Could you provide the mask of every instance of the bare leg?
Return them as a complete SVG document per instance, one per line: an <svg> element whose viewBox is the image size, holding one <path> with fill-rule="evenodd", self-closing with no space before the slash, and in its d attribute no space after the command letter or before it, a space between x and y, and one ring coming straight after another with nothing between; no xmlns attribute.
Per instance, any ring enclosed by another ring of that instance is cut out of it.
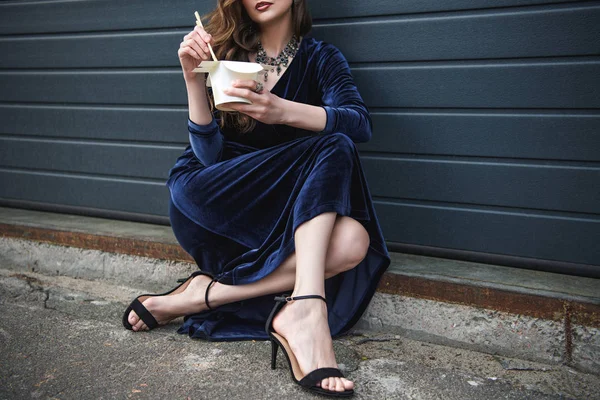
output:
<svg viewBox="0 0 600 400"><path fill-rule="evenodd" d="M293 295L316 294L324 295L324 279L356 266L364 257L368 247L368 234L358 222L350 218L337 216L333 213L324 213L298 227L295 236L296 252L271 274L260 281L245 285L230 286L217 283L209 291L209 302L215 307L220 305L273 293L280 293L294 288ZM320 300L303 300L288 304L276 317L273 324L275 330L287 339L304 373L323 367L337 367L328 324L326 305ZM149 298L143 303L161 324L179 316L199 312L205 310L204 295L210 278L199 276L192 281L183 293L171 296ZM352 388L354 383L342 378L329 378L322 381L321 386L326 389L341 391ZM129 320L136 330L146 329L145 325L133 311ZM306 332L299 327L312 326L311 330Z"/></svg>
<svg viewBox="0 0 600 400"><path fill-rule="evenodd" d="M358 222L350 218L338 216L333 212L320 215L298 227L295 237L296 252L286 259L284 263L271 274L260 281L249 284L232 286L218 283L211 287L209 294L209 301L212 307L273 293L280 293L294 288L293 295L316 294L324 296L324 279L354 267L364 258L368 247L368 234ZM303 300L286 305L274 321L274 329L289 341L302 369L306 373L318 368L327 367L337 367L327 320L327 312L325 304L320 300ZM192 281L183 293L171 296L147 298L143 304L155 317L159 323L163 324L176 317L205 310L204 295L210 279L201 275ZM321 386L326 389L342 391L353 387L353 383L345 379L330 378L322 381ZM148 329L133 311L129 318L134 330ZM312 326L312 331L304 332L299 326Z"/></svg>
<svg viewBox="0 0 600 400"><path fill-rule="evenodd" d="M316 369L328 367L337 368L331 335L328 324L326 304L318 299L307 299L299 301L287 303L275 318L273 324L274 330L286 338L304 374L308 373ZM296 265L296 277L293 296L309 295L314 294L324 296L325 264L328 246L335 221L335 214L325 213L299 226L295 234L297 260ZM327 378L321 381L321 387L333 391L343 391L354 387L354 383L343 378Z"/></svg>
<svg viewBox="0 0 600 400"><path fill-rule="evenodd" d="M275 271L264 279L251 284L234 286L217 284L209 291L209 302L215 306L271 293L277 293L294 288L293 295L317 294L324 296L324 281L326 276L330 276L353 267L360 262L366 253L368 245L368 236L358 222L346 217L337 217L335 213L322 214L298 227L295 235L296 253L291 256ZM337 367L330 331L328 326L326 305L320 300L311 300L290 303L283 308L273 322L274 329L287 339L302 369L305 374L317 368ZM187 307L192 312L196 312L203 307L203 296L196 295L205 293L208 277L198 277L193 281L185 292L172 298L160 298L148 299L144 304L149 303L153 300L166 300L180 312ZM353 388L353 383L343 378L328 378L321 382L321 387L334 391L341 391ZM147 308L155 314L148 304ZM305 330L308 325L311 329Z"/></svg>
<svg viewBox="0 0 600 400"><path fill-rule="evenodd" d="M360 223L349 217L337 216L327 251L325 277L328 278L355 267L365 256L369 242L368 235ZM217 283L212 286L209 292L209 301L212 307L269 294L285 292L293 289L296 278L296 253L292 253L273 273L261 280L250 284L233 286ZM204 294L210 279L204 276L199 276L193 279L185 291L181 294L162 297L151 297L143 301L144 306L150 311L160 324L164 324L177 317L203 311L207 309L204 303ZM135 331L148 329L133 311L128 319Z"/></svg>

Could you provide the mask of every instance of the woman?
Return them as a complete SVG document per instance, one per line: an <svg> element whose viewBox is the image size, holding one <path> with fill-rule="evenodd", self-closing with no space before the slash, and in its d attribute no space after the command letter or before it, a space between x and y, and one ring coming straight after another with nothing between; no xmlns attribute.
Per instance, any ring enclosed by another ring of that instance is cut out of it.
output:
<svg viewBox="0 0 600 400"><path fill-rule="evenodd" d="M353 81L346 60L334 46L306 37L312 26L305 0L219 0L217 9L209 17L208 33L198 26L183 38L178 53L187 89L189 105L188 125L190 144L171 170L167 184L171 192L170 217L176 238L204 272L196 272L181 285L164 295L142 295L136 299L124 314L124 326L135 331L150 329L180 316L186 316L179 333L216 340L272 339L273 360L280 345L293 365L292 379L311 391L340 396L352 395L354 383L344 378L337 368L331 337L349 329L363 313L389 260L354 143L368 140L371 135L371 119ZM204 75L192 71L202 61L210 59L208 44L212 45L219 59L258 62L266 66L257 81L235 81L226 93L248 99L252 104L230 103L231 112L212 113ZM278 297L274 307L273 294L292 293L290 297Z"/></svg>

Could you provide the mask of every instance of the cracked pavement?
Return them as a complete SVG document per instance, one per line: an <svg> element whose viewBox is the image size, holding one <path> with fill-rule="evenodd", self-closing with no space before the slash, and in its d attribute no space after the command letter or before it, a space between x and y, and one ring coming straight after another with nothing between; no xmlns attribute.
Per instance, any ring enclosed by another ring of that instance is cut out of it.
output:
<svg viewBox="0 0 600 400"><path fill-rule="evenodd" d="M122 328L120 318L127 303L144 290L110 285L102 282L0 270L0 391L0 399L83 399L301 399L318 398L304 392L292 383L284 357L278 357L278 368L274 371L269 368L270 346L264 341L217 343L194 340L176 333L178 322L147 333L133 333ZM593 399L600 393L600 378L562 365L548 365L420 342L392 334L356 331L334 342L340 367L357 384L355 399Z"/></svg>

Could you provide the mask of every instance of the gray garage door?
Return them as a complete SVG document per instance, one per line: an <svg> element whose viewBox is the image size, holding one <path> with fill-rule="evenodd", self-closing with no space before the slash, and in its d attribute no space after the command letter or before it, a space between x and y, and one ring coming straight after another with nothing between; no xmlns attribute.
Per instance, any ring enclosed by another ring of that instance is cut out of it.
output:
<svg viewBox="0 0 600 400"><path fill-rule="evenodd" d="M504 0L436 0L334 1L314 0L310 2L315 20L314 35L337 45L348 58L361 91L372 112L375 126L374 139L360 148L370 187L391 249L594 275L600 273L600 1ZM186 96L176 54L180 39L194 23L193 11L208 12L216 1L103 0L0 2L0 204L166 223L168 192L164 183L168 171L186 144Z"/></svg>

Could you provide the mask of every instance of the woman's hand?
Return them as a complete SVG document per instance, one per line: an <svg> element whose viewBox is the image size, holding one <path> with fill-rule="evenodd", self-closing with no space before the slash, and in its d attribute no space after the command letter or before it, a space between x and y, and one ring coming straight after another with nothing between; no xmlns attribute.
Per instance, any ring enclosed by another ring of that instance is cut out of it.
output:
<svg viewBox="0 0 600 400"><path fill-rule="evenodd" d="M227 106L236 111L246 114L254 119L269 125L274 124L286 124L286 100L282 99L266 90L255 92L258 84L255 80L237 80L232 83L232 87L224 90L225 94L232 96L245 98L252 102L252 104L240 103L228 103Z"/></svg>
<svg viewBox="0 0 600 400"><path fill-rule="evenodd" d="M208 44L212 42L212 37L204 29L197 25L191 32L184 36L178 51L178 55L185 79L190 79L195 77L195 73L193 71L201 62L211 58L209 51Z"/></svg>

